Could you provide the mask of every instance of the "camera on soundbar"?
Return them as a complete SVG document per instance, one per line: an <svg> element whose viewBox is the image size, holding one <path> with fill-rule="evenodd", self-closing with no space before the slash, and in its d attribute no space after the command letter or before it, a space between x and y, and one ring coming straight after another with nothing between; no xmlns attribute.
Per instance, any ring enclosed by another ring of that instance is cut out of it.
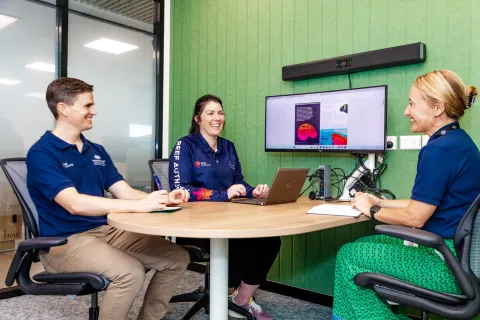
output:
<svg viewBox="0 0 480 320"><path fill-rule="evenodd" d="M344 59L338 60L336 62L336 68L346 68L352 65L352 59L350 58L346 58L348 59Z"/></svg>

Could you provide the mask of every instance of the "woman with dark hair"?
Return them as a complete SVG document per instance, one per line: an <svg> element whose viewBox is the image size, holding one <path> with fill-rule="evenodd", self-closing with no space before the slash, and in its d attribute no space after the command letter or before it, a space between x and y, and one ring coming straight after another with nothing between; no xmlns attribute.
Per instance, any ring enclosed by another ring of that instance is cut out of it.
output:
<svg viewBox="0 0 480 320"><path fill-rule="evenodd" d="M219 136L225 123L225 117L221 101L218 97L211 95L206 95L199 98L196 102L189 135L178 140L171 153L169 179L171 189L188 189L191 195L190 201L227 201L236 197L266 197L269 190L267 184L260 184L254 187L245 182L236 150L232 142ZM280 237L240 239L229 239L229 299L233 302L247 310L258 320L269 320L274 318L266 312L254 301L253 297L261 282L264 281L279 251L281 242ZM177 244L195 244L209 250L209 239L195 239L177 238ZM230 310L229 316L244 318Z"/></svg>
<svg viewBox="0 0 480 320"><path fill-rule="evenodd" d="M357 192L351 205L373 219L387 224L418 228L434 233L442 237L449 248L455 253L454 242L454 234L463 216L480 193L480 151L469 135L460 127L459 120L467 109L471 108L478 90L472 86L466 87L456 74L448 70L436 70L416 78L410 90L409 102L403 114L410 119L412 133L424 133L430 137L427 145L420 150L417 165L417 172L410 199L404 200L391 200L381 199L369 194ZM357 286L354 281L355 275L365 272L380 273L430 290L452 294L462 294L453 274L443 260L443 256L434 249L385 235L372 235L342 246L337 255L335 277L333 314L331 318L336 320L369 319L409 319L402 308L398 314L393 313L389 305L372 290Z"/></svg>

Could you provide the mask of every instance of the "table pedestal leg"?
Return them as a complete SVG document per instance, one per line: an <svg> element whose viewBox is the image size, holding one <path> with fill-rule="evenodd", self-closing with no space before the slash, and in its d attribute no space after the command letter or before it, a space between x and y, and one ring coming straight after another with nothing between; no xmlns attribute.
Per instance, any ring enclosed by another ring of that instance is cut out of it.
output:
<svg viewBox="0 0 480 320"><path fill-rule="evenodd" d="M210 320L223 320L228 319L228 239L218 238L219 239L213 238L210 241L210 309Z"/></svg>

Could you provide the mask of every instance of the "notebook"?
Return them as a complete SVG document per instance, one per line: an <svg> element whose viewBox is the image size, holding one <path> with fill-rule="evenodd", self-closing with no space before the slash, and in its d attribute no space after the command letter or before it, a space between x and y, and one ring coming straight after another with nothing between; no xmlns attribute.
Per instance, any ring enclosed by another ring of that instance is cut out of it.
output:
<svg viewBox="0 0 480 320"><path fill-rule="evenodd" d="M343 205L325 204L321 204L323 205L316 206L306 212L309 214L330 215L343 216L357 217L361 215L361 212L358 210L353 208L349 205Z"/></svg>
<svg viewBox="0 0 480 320"><path fill-rule="evenodd" d="M165 208L159 210L155 210L151 212L153 213L168 213L176 211L181 209L183 207L165 207Z"/></svg>

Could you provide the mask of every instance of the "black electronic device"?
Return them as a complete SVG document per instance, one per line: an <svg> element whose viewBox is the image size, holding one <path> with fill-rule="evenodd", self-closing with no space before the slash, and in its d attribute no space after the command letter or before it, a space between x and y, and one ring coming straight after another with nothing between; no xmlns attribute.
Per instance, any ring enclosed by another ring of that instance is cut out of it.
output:
<svg viewBox="0 0 480 320"><path fill-rule="evenodd" d="M324 200L330 198L331 198L331 166L329 165L323 165L319 166L319 168L320 172L319 177L319 186L318 199Z"/></svg>
<svg viewBox="0 0 480 320"><path fill-rule="evenodd" d="M282 67L282 78L284 81L289 80L296 80L352 73L382 68L398 66L425 62L426 56L426 47L423 42L410 44L382 49L326 59L287 66Z"/></svg>

